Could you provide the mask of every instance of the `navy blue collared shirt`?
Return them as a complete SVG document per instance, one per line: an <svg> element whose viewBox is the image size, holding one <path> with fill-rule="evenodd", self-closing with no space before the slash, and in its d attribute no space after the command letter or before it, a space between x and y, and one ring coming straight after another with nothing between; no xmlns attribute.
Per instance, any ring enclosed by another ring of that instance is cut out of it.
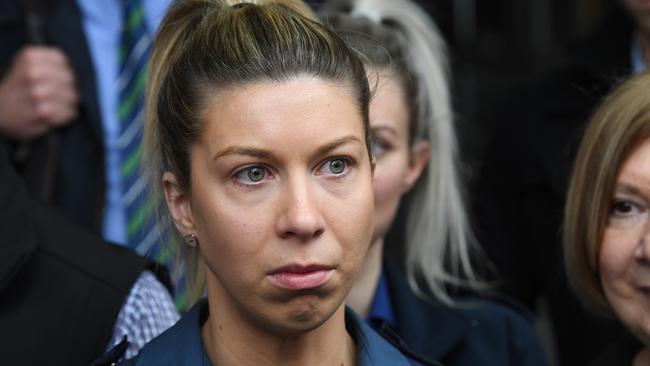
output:
<svg viewBox="0 0 650 366"><path fill-rule="evenodd" d="M197 366L201 365L212 366L202 341L200 328L208 316L208 302L204 300L197 304L175 325L147 344L136 358L120 363L120 365L152 365ZM354 340L357 346L357 366L389 365L402 366L408 366L413 364L394 347L379 335L350 309L346 307L345 320L347 330Z"/></svg>

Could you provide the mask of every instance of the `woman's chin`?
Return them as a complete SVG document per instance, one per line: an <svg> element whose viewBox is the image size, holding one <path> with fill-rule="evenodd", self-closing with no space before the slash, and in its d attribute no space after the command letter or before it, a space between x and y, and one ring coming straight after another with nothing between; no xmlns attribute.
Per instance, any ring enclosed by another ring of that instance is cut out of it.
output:
<svg viewBox="0 0 650 366"><path fill-rule="evenodd" d="M340 302L335 302L334 299L326 299L316 296L305 296L284 304L278 308L276 314L272 316L267 320L274 333L286 336L295 336L305 334L316 329L332 318L332 316L343 304Z"/></svg>

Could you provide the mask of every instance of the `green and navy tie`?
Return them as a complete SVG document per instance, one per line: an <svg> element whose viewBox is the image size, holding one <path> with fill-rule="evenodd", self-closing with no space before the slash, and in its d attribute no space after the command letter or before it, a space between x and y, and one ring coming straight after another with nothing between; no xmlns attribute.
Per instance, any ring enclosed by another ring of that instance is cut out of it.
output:
<svg viewBox="0 0 650 366"><path fill-rule="evenodd" d="M120 172L122 184L122 202L126 212L126 234L128 246L137 252L167 266L173 274L174 257L171 250L172 245L167 241L171 236L157 226L155 210L150 196L146 178L141 169L142 141L144 122L144 96L146 76L146 68L151 49L152 38L146 26L144 14L141 0L124 0L124 20L118 57L119 70L117 84L118 96L118 120L120 124L120 135L118 142L120 153ZM184 298L177 290L176 296L177 306L183 307Z"/></svg>

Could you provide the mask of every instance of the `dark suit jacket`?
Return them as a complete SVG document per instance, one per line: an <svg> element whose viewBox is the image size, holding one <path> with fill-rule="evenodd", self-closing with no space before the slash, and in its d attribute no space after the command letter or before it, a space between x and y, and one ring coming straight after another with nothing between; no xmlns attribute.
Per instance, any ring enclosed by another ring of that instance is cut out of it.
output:
<svg viewBox="0 0 650 366"><path fill-rule="evenodd" d="M51 202L67 215L90 230L100 232L101 217L100 213L104 203L104 184L103 135L96 94L94 71L81 22L81 14L74 0L46 0L50 13L45 17L44 32L49 45L60 48L67 56L76 77L77 85L81 100L78 118L70 124L55 131L60 147L54 160L55 169L53 191ZM19 0L0 1L0 72L2 76L7 72L17 52L27 44L25 15ZM39 144L35 144L36 148L27 163L22 163L15 165L24 175L29 176L26 183L32 192L41 182L37 173L43 171L43 156L46 152L38 151ZM16 143L8 142L15 148Z"/></svg>
<svg viewBox="0 0 650 366"><path fill-rule="evenodd" d="M447 366L461 365L506 366L546 365L546 360L532 325L523 315L500 303L476 299L459 299L461 305L457 307L450 307L440 303L426 302L416 296L409 287L405 276L397 266L389 263L384 266L395 316L395 330L398 336L415 352Z"/></svg>
<svg viewBox="0 0 650 366"><path fill-rule="evenodd" d="M9 165L5 150L0 147L0 250L0 358L3 365L87 365L106 350L119 311L135 280L144 269L152 270L166 279L150 262L122 247L107 244L65 219L57 212L34 201L25 190L22 182Z"/></svg>
<svg viewBox="0 0 650 366"><path fill-rule="evenodd" d="M619 331L619 326L601 321L589 315L568 287L563 265L561 234L564 204L570 171L585 125L594 109L599 105L602 99L621 78L631 73L630 47L632 38L632 25L625 17L615 16L611 22L592 38L580 44L576 49L568 65L519 92L503 109L487 153L474 195L474 206L479 240L497 267L502 285L501 291L535 310L537 298L543 294L548 301L557 346L562 364L571 365L587 364L594 355L593 350L611 343Z"/></svg>

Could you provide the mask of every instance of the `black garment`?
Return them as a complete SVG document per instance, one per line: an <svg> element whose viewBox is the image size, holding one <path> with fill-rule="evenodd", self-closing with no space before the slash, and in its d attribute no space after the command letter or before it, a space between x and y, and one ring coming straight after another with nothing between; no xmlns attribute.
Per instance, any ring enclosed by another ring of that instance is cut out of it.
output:
<svg viewBox="0 0 650 366"><path fill-rule="evenodd" d="M634 359L639 351L643 348L643 344L631 334L626 334L624 337L608 348L591 363L590 366L610 366L615 365L628 366L632 366Z"/></svg>
<svg viewBox="0 0 650 366"><path fill-rule="evenodd" d="M411 291L405 276L396 265L388 262L384 265L395 318L395 332L409 348L421 355L447 366L481 365L486 366L519 366L546 365L546 360L533 327L529 320L514 310L497 302L481 300L476 298L459 299L459 307L450 307L440 303L426 302L419 298Z"/></svg>
<svg viewBox="0 0 650 366"><path fill-rule="evenodd" d="M96 93L94 69L87 46L81 21L81 14L74 0L44 0L48 14L43 17L44 23L43 31L48 45L59 48L66 54L76 78L76 84L81 100L77 118L69 124L54 131L60 147L54 151L55 172L51 203L59 208L65 214L88 229L99 233L101 229L101 217L100 212L104 204L104 185L105 173L103 157L103 133ZM16 54L28 43L26 34L25 15L20 0L6 0L0 2L0 79L7 73ZM49 154L50 150L42 151L36 150L27 162L16 163L17 169L24 175L29 175L26 185L32 192L41 184L39 175L33 176L27 172L45 171L42 155ZM17 148L19 144L13 141L12 145ZM37 142L34 146L41 146Z"/></svg>
<svg viewBox="0 0 650 366"><path fill-rule="evenodd" d="M0 245L0 363L7 365L86 365L105 351L121 306L140 273L145 269L156 270L144 259L121 247L110 245L63 219L59 213L38 204L33 201L10 166L4 149L0 148Z"/></svg>
<svg viewBox="0 0 650 366"><path fill-rule="evenodd" d="M617 324L604 322L589 315L569 288L563 265L561 227L570 171L585 125L593 111L619 79L631 73L631 53L632 25L622 15L577 49L568 66L519 93L504 109L502 118L495 131L473 196L478 238L498 269L502 283L501 291L535 310L536 301L541 294L548 299L557 347L562 365L585 365L594 357L594 351L612 343L622 329Z"/></svg>

